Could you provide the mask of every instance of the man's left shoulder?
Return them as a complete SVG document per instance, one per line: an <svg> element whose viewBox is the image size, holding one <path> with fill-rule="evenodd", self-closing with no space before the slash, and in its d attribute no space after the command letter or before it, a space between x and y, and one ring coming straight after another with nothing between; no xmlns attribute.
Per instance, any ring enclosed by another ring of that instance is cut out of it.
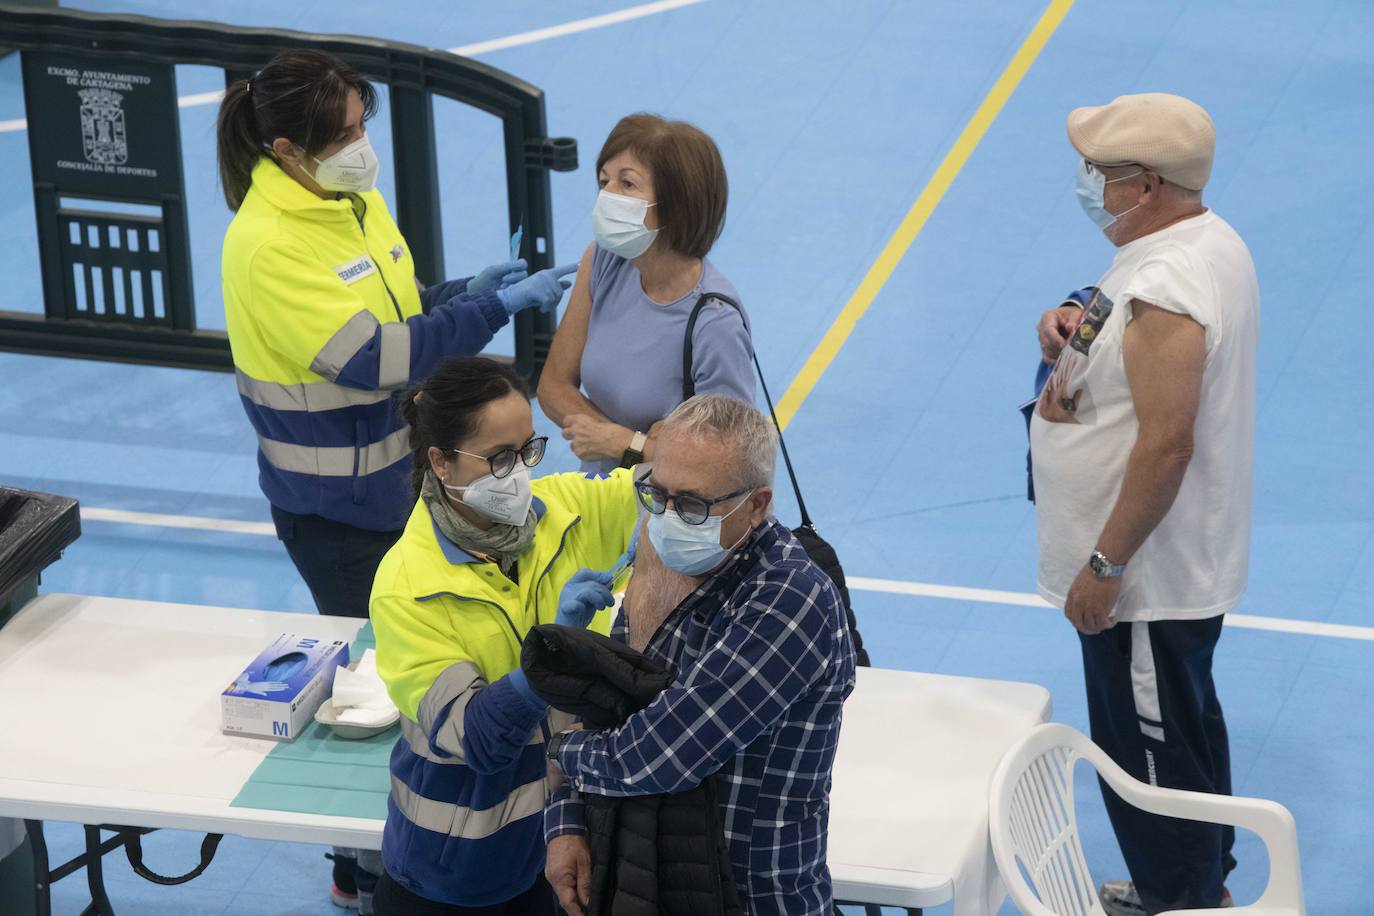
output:
<svg viewBox="0 0 1374 916"><path fill-rule="evenodd" d="M841 604L839 593L830 577L809 555L794 533L775 520L767 535L769 539L755 568L742 584L742 588L759 595L767 594L776 606L792 608L799 612L814 608L824 610Z"/></svg>

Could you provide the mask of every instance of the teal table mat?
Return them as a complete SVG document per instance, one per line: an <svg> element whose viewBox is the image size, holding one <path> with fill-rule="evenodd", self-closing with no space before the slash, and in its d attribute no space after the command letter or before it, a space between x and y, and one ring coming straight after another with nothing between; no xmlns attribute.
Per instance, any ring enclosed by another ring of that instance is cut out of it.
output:
<svg viewBox="0 0 1374 916"><path fill-rule="evenodd" d="M389 790L389 758L400 731L395 726L374 737L357 740L338 738L328 726L313 722L295 741L277 745L256 769L230 805L236 807L258 808L383 820L386 816ZM350 659L360 658L366 649L375 647L375 636L369 621L350 648Z"/></svg>

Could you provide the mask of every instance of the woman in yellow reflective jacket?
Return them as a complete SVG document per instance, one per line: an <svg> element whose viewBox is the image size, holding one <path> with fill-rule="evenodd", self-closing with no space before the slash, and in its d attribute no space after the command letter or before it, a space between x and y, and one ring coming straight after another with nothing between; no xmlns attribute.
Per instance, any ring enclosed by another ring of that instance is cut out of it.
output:
<svg viewBox="0 0 1374 916"><path fill-rule="evenodd" d="M387 554L377 573L370 608L377 641L378 671L402 715L402 732L391 758L392 785L382 851L386 870L376 893L377 914L466 913L554 914L558 906L542 874L545 851L541 822L546 794L545 743L567 723L550 724L550 709L529 689L519 665L520 644L532 626L547 622L609 631L610 579L609 570L627 549L639 513L630 470L617 470L606 476L558 473L531 480L529 470L540 462L547 439L535 435L527 387L512 370L489 359L449 359L402 404L411 430L416 503L401 539Z"/></svg>
<svg viewBox="0 0 1374 916"><path fill-rule="evenodd" d="M379 165L365 128L378 103L375 89L347 63L322 51L299 49L282 52L257 74L228 88L219 113L217 139L220 176L227 204L236 213L223 240L222 273L226 320L241 401L256 434L261 487L271 505L275 527L322 613L365 617L373 576L381 558L399 536L412 503L407 486L408 431L395 408L395 394L423 378L447 356L478 353L515 312L527 307L554 308L562 297L565 269L527 276L523 260L495 265L471 277L419 288L409 247L374 185ZM347 854L337 854L333 894L339 905L358 905Z"/></svg>

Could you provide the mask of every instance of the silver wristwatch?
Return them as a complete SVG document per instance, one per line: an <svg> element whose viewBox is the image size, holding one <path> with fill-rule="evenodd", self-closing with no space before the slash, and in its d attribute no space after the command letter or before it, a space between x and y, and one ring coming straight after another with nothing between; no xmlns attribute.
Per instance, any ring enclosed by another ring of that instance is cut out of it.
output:
<svg viewBox="0 0 1374 916"><path fill-rule="evenodd" d="M1113 565L1109 559L1098 550L1093 550L1089 560L1089 567L1093 577L1101 579L1120 577L1126 568L1126 564Z"/></svg>

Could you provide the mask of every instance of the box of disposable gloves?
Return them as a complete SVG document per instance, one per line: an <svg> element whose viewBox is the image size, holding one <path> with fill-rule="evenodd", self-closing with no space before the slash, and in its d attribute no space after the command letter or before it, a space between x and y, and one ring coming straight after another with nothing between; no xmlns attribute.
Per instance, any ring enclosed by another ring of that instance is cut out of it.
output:
<svg viewBox="0 0 1374 916"><path fill-rule="evenodd" d="M222 693L222 729L225 734L266 738L279 741L292 741L309 723L322 703L331 696L336 668L349 663L349 645L341 641L329 641L283 633L249 664Z"/></svg>

